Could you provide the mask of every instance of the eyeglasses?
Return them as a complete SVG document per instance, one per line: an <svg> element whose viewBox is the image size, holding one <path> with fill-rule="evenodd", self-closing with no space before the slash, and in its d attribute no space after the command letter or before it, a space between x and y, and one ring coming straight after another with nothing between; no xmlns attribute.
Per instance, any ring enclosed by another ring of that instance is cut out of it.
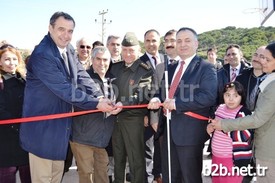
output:
<svg viewBox="0 0 275 183"><path fill-rule="evenodd" d="M91 46L85 45L87 46L83 45L80 45L80 48L83 49L86 47L86 49L91 49Z"/></svg>

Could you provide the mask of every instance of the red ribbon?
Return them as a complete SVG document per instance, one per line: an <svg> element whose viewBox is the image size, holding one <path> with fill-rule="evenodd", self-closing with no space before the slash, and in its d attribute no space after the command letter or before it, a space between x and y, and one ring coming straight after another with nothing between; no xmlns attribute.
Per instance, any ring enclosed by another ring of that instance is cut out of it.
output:
<svg viewBox="0 0 275 183"><path fill-rule="evenodd" d="M37 121L43 120L47 120L54 119L70 117L82 115L86 114L93 113L101 112L101 110L88 110L86 111L81 111L77 112L65 113L54 114L38 116L30 117L20 118L4 120L0 120L0 125L3 124L21 123ZM147 107L147 104L142 104L144 105L140 105L124 106L118 106L118 108L129 108L127 109L136 108L143 108Z"/></svg>
<svg viewBox="0 0 275 183"><path fill-rule="evenodd" d="M194 118L202 120L207 120L208 122L209 118L206 117L198 114L197 113L189 112L191 111L183 113Z"/></svg>
<svg viewBox="0 0 275 183"><path fill-rule="evenodd" d="M4 124L23 123L36 121L63 118L76 116L93 113L100 112L102 111L100 110L89 110L85 111L82 111L69 113L65 113L46 115L39 116L20 118L4 120L0 120L0 125L3 124ZM185 114L194 118L202 120L208 120L208 118L192 112L186 112L183 114ZM147 104L144 104L140 105L122 106L118 106L118 108L125 108L129 109L138 108L145 108L149 105ZM162 105L163 104L159 105L162 106Z"/></svg>

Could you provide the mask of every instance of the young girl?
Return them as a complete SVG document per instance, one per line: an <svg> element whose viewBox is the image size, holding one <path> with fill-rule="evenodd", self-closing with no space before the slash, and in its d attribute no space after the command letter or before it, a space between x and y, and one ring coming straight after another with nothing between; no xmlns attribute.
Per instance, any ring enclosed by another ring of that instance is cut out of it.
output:
<svg viewBox="0 0 275 183"><path fill-rule="evenodd" d="M239 169L244 166L248 166L251 161L252 155L252 147L250 142L252 137L252 130L234 131L226 133L216 130L215 133L213 128L210 123L207 128L207 132L212 135L212 183L240 183L243 181L243 177L240 174L236 175L236 171L233 170L237 167ZM223 90L223 100L224 104L221 104L217 109L215 113L216 118L223 119L232 119L246 116L251 114L251 112L243 106L245 103L245 94L243 86L238 82L237 81L226 84ZM227 172L225 175L225 170Z"/></svg>

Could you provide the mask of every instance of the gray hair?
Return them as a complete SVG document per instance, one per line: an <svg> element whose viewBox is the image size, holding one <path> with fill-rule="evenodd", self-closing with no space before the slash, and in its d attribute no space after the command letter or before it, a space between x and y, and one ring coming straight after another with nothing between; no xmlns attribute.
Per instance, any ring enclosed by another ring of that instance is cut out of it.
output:
<svg viewBox="0 0 275 183"><path fill-rule="evenodd" d="M103 46L99 46L95 47L92 51L91 56L93 58L95 58L98 53L106 53L107 51L108 57L112 58L111 57L111 55L107 47Z"/></svg>
<svg viewBox="0 0 275 183"><path fill-rule="evenodd" d="M109 43L111 39L120 39L120 37L115 35L109 35L107 39L107 41L106 45L108 45L108 43Z"/></svg>
<svg viewBox="0 0 275 183"><path fill-rule="evenodd" d="M80 38L78 41L77 39L76 46L78 47L81 41L85 41L84 40L88 42L90 47L91 45L92 47L91 43L92 44L90 40L88 38L84 37Z"/></svg>

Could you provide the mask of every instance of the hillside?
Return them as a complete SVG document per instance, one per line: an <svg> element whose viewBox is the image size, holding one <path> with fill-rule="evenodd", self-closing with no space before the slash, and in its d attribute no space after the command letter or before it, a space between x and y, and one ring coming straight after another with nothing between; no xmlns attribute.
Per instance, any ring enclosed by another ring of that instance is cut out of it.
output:
<svg viewBox="0 0 275 183"><path fill-rule="evenodd" d="M237 28L233 26L229 26L222 29L209 31L199 34L199 45L198 54L204 58L207 58L206 54L207 48L215 46L218 50L218 58L223 59L225 52L226 47L230 44L237 44L241 46L244 56L250 62L252 55L256 49L258 47L262 45L266 45L274 41L275 41L275 27L267 27L249 28L251 29L245 28ZM23 60L31 51L22 49ZM161 40L160 51L164 53L163 44L164 41L162 36ZM143 42L140 42L142 53L145 51Z"/></svg>
<svg viewBox="0 0 275 183"><path fill-rule="evenodd" d="M245 58L250 61L252 55L256 49L258 47L262 45L266 45L274 41L275 41L275 27L269 27L249 28L251 29L245 28L238 28L231 26L222 29L209 31L199 34L199 45L198 54L204 58L206 58L206 52L209 47L214 46L218 49L218 55L221 60L224 56L226 47L230 44L234 43L240 45L242 49Z"/></svg>

